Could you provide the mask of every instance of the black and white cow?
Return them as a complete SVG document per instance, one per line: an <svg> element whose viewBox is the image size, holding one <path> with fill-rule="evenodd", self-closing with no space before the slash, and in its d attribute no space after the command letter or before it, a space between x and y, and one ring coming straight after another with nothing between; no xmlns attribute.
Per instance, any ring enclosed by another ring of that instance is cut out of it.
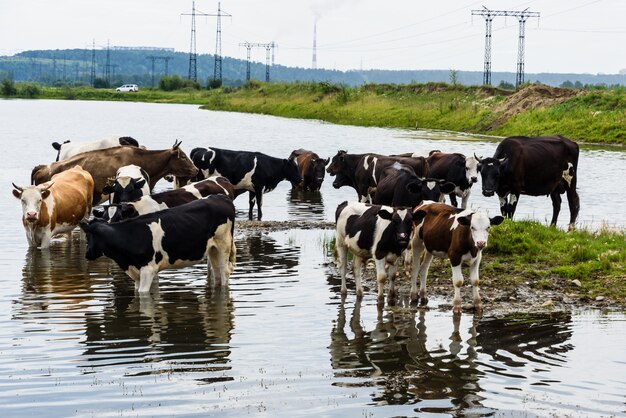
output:
<svg viewBox="0 0 626 418"><path fill-rule="evenodd" d="M479 268L483 250L487 244L489 232L492 225L499 225L505 219L501 216L490 217L483 211L462 210L442 203L426 202L414 209L413 214L415 229L411 243L413 264L411 272L411 301L417 301L418 295L417 284L418 272L420 277L420 287L419 292L420 304L425 305L428 301L426 294L426 283L429 267L434 256L450 260L454 290L453 310L455 314L461 313L461 306L460 289L463 284L462 263L467 262L470 266L469 278L473 287L473 296L474 308L479 311L482 307L479 292ZM425 252L423 260L420 264L421 254Z"/></svg>
<svg viewBox="0 0 626 418"><path fill-rule="evenodd" d="M135 281L136 288L140 295L148 294L153 281L161 270L184 267L196 264L206 257L208 269L207 277L216 276L222 285L226 285L234 268L236 251L233 240L235 208L231 199L223 195L215 195L176 207L148 214L116 223L107 223L98 219L80 225L87 237L86 259L94 260L101 256L106 256L110 258Z"/></svg>
<svg viewBox="0 0 626 418"><path fill-rule="evenodd" d="M394 163L393 165L384 169L380 177L373 199L373 203L387 205L396 207L400 206L405 207L414 207L426 200L438 201L443 193L448 193L454 190L455 184L443 180L431 178L419 178L415 173L411 167L398 163Z"/></svg>
<svg viewBox="0 0 626 418"><path fill-rule="evenodd" d="M556 225L561 206L561 194L566 193L570 211L570 219L569 228L573 230L580 207L579 197L576 190L579 148L577 143L563 136L557 135L546 137L507 137L498 146L493 157L479 159L482 182L483 196L493 196L496 192L500 199L501 214L508 218L513 218L520 194L535 196L549 195L552 201L553 209L551 225Z"/></svg>
<svg viewBox="0 0 626 418"><path fill-rule="evenodd" d="M121 137L116 136L87 142L74 142L67 140L62 143L56 142L51 143L53 147L57 152L56 161L67 159L73 156L84 152L114 147L124 145L139 147L138 140L128 136Z"/></svg>
<svg viewBox="0 0 626 418"><path fill-rule="evenodd" d="M103 192L109 195L109 201L114 204L133 201L138 199L143 196L150 194L150 181L148 173L144 169L139 166L134 164L130 164L119 168L114 179L112 180L112 184L108 185L103 188Z"/></svg>
<svg viewBox="0 0 626 418"><path fill-rule="evenodd" d="M342 282L341 291L344 296L347 292L345 277L348 251L353 254L353 267L357 290L357 297L362 297L361 273L364 264L369 258L373 258L375 262L378 287L378 303L382 303L384 299L384 285L388 276L391 281L389 296L392 300L395 296L394 276L397 268L396 263L397 259L408 246L413 226L412 219L412 213L410 208L395 208L387 206L345 201L339 205L336 211L336 247L338 255L339 267Z"/></svg>
<svg viewBox="0 0 626 418"><path fill-rule="evenodd" d="M271 191L283 180L288 180L294 187L300 184L302 180L298 168L294 162L287 159L281 159L258 152L228 150L210 147L212 148L195 148L191 151L190 156L193 162L199 170L198 179L216 175L226 177L234 186L236 197L245 191L249 191L249 219L253 220L253 209L256 202L257 205L257 219L262 220L262 198L264 193Z"/></svg>
<svg viewBox="0 0 626 418"><path fill-rule="evenodd" d="M210 195L223 194L234 200L234 190L232 184L224 177L216 176L175 189L167 190L162 192L149 195L145 195L138 199L130 202L109 205L98 211L94 210L94 216L101 218L108 222L117 222L121 220L159 211L165 209L182 205L205 197Z"/></svg>
<svg viewBox="0 0 626 418"><path fill-rule="evenodd" d="M453 206L458 206L457 197L461 197L461 206L463 209L467 208L472 185L478 181L478 159L473 156L466 157L465 155L458 153L445 153L438 151L430 153L427 159L430 170L430 177L444 180L455 184L455 189L449 192L450 201Z"/></svg>

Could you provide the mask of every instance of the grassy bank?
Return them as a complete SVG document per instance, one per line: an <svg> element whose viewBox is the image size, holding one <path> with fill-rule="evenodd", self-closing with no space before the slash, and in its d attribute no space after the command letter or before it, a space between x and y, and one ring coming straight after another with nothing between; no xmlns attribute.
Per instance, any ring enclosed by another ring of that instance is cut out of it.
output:
<svg viewBox="0 0 626 418"><path fill-rule="evenodd" d="M579 142L620 145L626 145L626 88L587 91L528 85L516 92L485 86L467 86L438 83L403 85L368 85L352 88L321 82L283 83L250 82L246 87L234 89L199 90L191 88L173 91L143 88L136 93L119 93L111 89L95 89L88 87L74 87L46 88L30 84L16 84L15 91L5 97L83 100L128 101L163 103L197 104L205 109L266 114L294 118L317 119L339 124L410 129L434 129L500 136L525 135L529 136L559 134L569 137Z"/></svg>

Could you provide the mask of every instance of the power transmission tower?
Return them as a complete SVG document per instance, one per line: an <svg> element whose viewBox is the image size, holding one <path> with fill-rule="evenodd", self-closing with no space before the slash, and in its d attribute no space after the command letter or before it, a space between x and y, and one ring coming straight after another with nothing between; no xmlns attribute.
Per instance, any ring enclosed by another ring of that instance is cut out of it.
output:
<svg viewBox="0 0 626 418"><path fill-rule="evenodd" d="M485 53L485 58L483 80L483 84L487 85L491 85L491 41L492 37L491 24L494 17L501 16L507 16L516 17L519 22L518 56L517 61L516 89L524 82L524 52L525 30L525 24L528 19L532 17L540 17L540 12L532 12L527 9L520 11L491 10L483 6L483 10L471 10L472 16L481 16L485 18L486 24Z"/></svg>
<svg viewBox="0 0 626 418"><path fill-rule="evenodd" d="M197 81L197 63L196 40L196 15L205 16L209 16L209 15L196 10L195 5L195 0L192 3L192 13L182 13L181 16L191 16L191 36L190 47L189 64L188 79L190 80Z"/></svg>
<svg viewBox="0 0 626 418"><path fill-rule="evenodd" d="M104 77L108 86L110 87L111 81L111 72L110 67L111 69L110 58L110 44L108 40L107 42L106 56L105 69L105 73Z"/></svg>
<svg viewBox="0 0 626 418"><path fill-rule="evenodd" d="M221 4L222 3L218 2L218 9L217 14L210 14L207 16L217 16L216 46L214 65L214 81L219 79L219 84L222 85L222 64L221 41L221 17L224 16L229 17L233 17L228 13L221 10Z"/></svg>
<svg viewBox="0 0 626 418"><path fill-rule="evenodd" d="M251 49L257 47L266 49L266 68L265 81L268 82L270 81L270 51L271 53L271 58L272 66L274 63L274 49L278 45L273 41L269 43L253 43L247 42L241 43L238 45L246 47L247 51L246 81L250 81L250 53Z"/></svg>
<svg viewBox="0 0 626 418"><path fill-rule="evenodd" d="M92 47L91 66L90 83L92 87L95 87L96 71L96 63L95 44L95 40L93 40Z"/></svg>
<svg viewBox="0 0 626 418"><path fill-rule="evenodd" d="M146 58L151 60L151 87L154 88L155 86L155 61L158 60L163 60L165 63L165 74L167 77L168 73L168 62L171 57L169 56L153 56L151 55L146 57Z"/></svg>
<svg viewBox="0 0 626 418"><path fill-rule="evenodd" d="M312 69L317 69L317 55L316 28L316 20L314 23L313 46L312 57Z"/></svg>

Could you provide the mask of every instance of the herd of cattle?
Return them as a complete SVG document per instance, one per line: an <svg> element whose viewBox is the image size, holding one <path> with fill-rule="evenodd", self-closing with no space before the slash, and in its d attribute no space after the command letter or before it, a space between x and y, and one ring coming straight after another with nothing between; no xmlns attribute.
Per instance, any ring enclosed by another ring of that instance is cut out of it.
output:
<svg viewBox="0 0 626 418"><path fill-rule="evenodd" d="M574 226L579 209L579 199L576 191L578 156L578 144L561 136L547 137L509 137L499 144L493 157L484 158L432 150L429 155L403 154L396 155L354 154L341 150L330 160L303 149L294 150L286 160L258 152L236 151L210 147L192 149L188 157L177 140L170 149L148 150L131 137L118 137L86 143L52 143L58 153L56 161L48 165L38 165L31 172L31 186L14 186L13 195L21 201L23 212L22 221L30 247L48 247L53 236L70 231L78 225L87 236L87 259L92 260L104 255L115 261L134 281L139 295L145 295L160 270L193 265L207 258L208 278L226 284L235 266L236 252L233 236L235 221L234 199L247 190L249 197L249 219L253 220L253 208L257 205L257 220L262 218L263 194L272 190L283 180L289 181L293 187L318 192L327 173L334 177L333 188L353 187L358 199L341 203L336 210L336 243L342 295L348 292L345 281L348 252L352 253L357 295L362 296L361 276L364 263L371 258L375 262L379 304L383 302L385 281L390 278L389 298L395 296L394 277L401 255L411 273L411 301L427 304L426 279L433 256L450 259L454 289L454 313L461 311L460 290L463 282L462 261L469 262L475 309L481 309L479 291L479 265L491 226L513 217L520 195L550 195L553 205L552 225L556 224L563 192L567 194L570 212L570 227ZM470 191L480 174L484 196L499 195L502 216L489 217L485 212L468 209ZM158 193L151 193L156 183L163 178L173 182L174 188ZM442 203L447 194L452 205Z"/></svg>

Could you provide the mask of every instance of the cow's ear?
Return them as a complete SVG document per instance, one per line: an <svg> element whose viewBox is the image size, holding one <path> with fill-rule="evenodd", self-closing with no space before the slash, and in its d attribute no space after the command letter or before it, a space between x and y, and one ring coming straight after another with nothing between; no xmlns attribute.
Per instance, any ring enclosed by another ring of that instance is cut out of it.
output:
<svg viewBox="0 0 626 418"><path fill-rule="evenodd" d="M14 189L13 188L12 193L16 198L21 199L22 192L18 190Z"/></svg>
<svg viewBox="0 0 626 418"><path fill-rule="evenodd" d="M466 226L470 226L471 222L471 215L467 216L465 216L457 217L457 220L460 225Z"/></svg>
<svg viewBox="0 0 626 418"><path fill-rule="evenodd" d="M423 210L419 209L417 210L415 210L412 214L412 220L415 225L416 225L422 222L427 214L427 212Z"/></svg>
<svg viewBox="0 0 626 418"><path fill-rule="evenodd" d="M132 204L122 203L118 209L121 213L123 219L130 217L132 217L135 212L136 212L135 208Z"/></svg>
<svg viewBox="0 0 626 418"><path fill-rule="evenodd" d="M52 145L52 146L55 150L60 151L61 147L61 144L57 142L53 142Z"/></svg>
<svg viewBox="0 0 626 418"><path fill-rule="evenodd" d="M385 209L380 209L378 212L378 216L383 219L390 221L391 221L393 217L393 213Z"/></svg>
<svg viewBox="0 0 626 418"><path fill-rule="evenodd" d="M103 217L105 213L105 209L102 207L95 207L92 209L92 213L95 218L101 218Z"/></svg>
<svg viewBox="0 0 626 418"><path fill-rule="evenodd" d="M330 163L330 158L326 158L324 161L324 165L328 165L329 161Z"/></svg>
<svg viewBox="0 0 626 418"><path fill-rule="evenodd" d="M113 185L105 185L102 190L102 193L105 194L110 194L114 192L115 188Z"/></svg>
<svg viewBox="0 0 626 418"><path fill-rule="evenodd" d="M500 225L504 220L504 218L503 217L498 215L499 216L497 216L490 218L490 224L493 225Z"/></svg>
<svg viewBox="0 0 626 418"><path fill-rule="evenodd" d="M417 180L411 182L406 185L406 189L411 193L420 193L421 191L422 185L421 181Z"/></svg>
<svg viewBox="0 0 626 418"><path fill-rule="evenodd" d="M145 179L135 180L135 189L141 189L145 185L146 181Z"/></svg>
<svg viewBox="0 0 626 418"><path fill-rule="evenodd" d="M456 188L456 185L454 183L450 182L445 182L445 180L441 180L443 181L440 181L440 191L445 194L450 193Z"/></svg>
<svg viewBox="0 0 626 418"><path fill-rule="evenodd" d="M84 221L80 221L78 225L79 225L80 229L84 231L84 232L88 232L90 228L90 227L89 223L83 220Z"/></svg>

